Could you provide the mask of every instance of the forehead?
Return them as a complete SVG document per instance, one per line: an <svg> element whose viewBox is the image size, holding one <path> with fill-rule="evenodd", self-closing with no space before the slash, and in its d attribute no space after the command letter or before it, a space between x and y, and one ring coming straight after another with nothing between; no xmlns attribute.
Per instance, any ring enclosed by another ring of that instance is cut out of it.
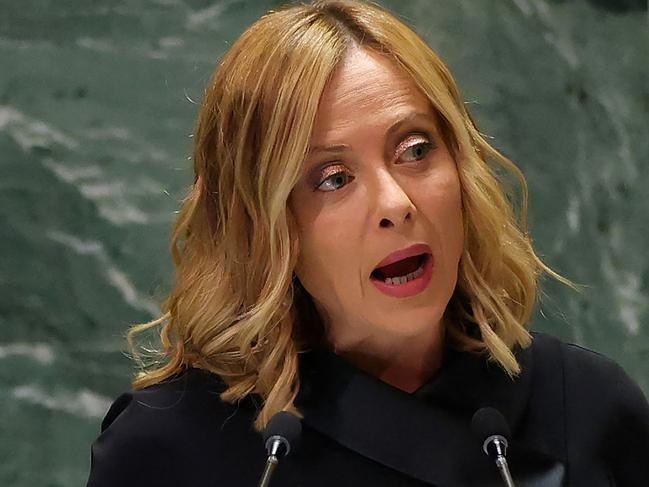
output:
<svg viewBox="0 0 649 487"><path fill-rule="evenodd" d="M314 128L314 136L318 137L330 131L371 119L375 121L394 118L397 112L408 112L412 111L432 113L432 108L426 96L422 94L410 77L395 65L394 62L375 52L358 48L351 49L334 72L323 93L320 102Z"/></svg>

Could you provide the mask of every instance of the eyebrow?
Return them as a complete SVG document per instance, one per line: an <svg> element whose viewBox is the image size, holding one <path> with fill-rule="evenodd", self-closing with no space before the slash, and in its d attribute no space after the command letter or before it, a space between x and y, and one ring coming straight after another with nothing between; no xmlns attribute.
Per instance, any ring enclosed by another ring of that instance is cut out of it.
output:
<svg viewBox="0 0 649 487"><path fill-rule="evenodd" d="M435 120L433 113L412 112L395 122L386 132L386 137L391 137L403 125L415 119L424 118L431 120ZM340 153L351 149L351 145L345 144L331 144L327 145L317 145L310 148L308 152L309 154L313 154L317 152L325 152Z"/></svg>

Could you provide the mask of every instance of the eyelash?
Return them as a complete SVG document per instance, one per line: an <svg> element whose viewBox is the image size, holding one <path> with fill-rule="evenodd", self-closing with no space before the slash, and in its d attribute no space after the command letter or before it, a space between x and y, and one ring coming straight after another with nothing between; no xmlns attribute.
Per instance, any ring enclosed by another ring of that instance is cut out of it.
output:
<svg viewBox="0 0 649 487"><path fill-rule="evenodd" d="M427 150L422 157L415 161L421 161L431 150L435 149L435 144L429 141L425 142L419 142L411 145L406 148L401 154L405 153L407 151L417 147L423 147ZM327 181L336 176L343 174L347 174L347 176L353 178L347 171L338 171L331 174L323 179L316 185L315 190L320 190L319 188ZM345 186L347 183L335 189L322 192L333 192L338 190ZM323 169L323 173L326 168L342 166L340 165L331 165ZM421 135L425 136L430 139L429 137L424 134L411 134L414 135ZM409 162L415 162L413 161L406 161Z"/></svg>

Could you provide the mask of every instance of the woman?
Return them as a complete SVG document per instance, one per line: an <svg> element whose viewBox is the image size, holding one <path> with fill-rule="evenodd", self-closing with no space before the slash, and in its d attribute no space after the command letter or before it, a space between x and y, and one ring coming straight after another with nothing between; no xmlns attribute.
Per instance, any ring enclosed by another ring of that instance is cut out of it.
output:
<svg viewBox="0 0 649 487"><path fill-rule="evenodd" d="M649 485L649 408L640 390L616 364L597 354L527 330L541 272L571 284L539 261L525 232L526 187L521 171L486 142L470 118L457 87L444 64L412 30L382 8L358 1L321 1L270 12L245 31L221 62L206 92L195 133L194 182L171 237L177 280L160 319L131 329L128 340L142 367L132 391L117 398L104 420L101 435L93 446L89 486L257 485L266 457L259 432L279 410L302 416L301 446L280 463L271 485L302 486L361 485L410 486L500 485L499 473L470 429L473 412L487 405L500 410L512 431L508 459L517 485ZM164 349L152 364L142 362L132 339L138 334L159 326ZM519 180L523 196L518 217L495 173L502 170Z"/></svg>

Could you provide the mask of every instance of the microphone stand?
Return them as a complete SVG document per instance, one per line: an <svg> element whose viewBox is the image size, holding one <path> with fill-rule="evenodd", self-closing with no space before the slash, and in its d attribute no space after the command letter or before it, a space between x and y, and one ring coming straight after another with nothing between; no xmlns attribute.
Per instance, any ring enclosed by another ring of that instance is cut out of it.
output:
<svg viewBox="0 0 649 487"><path fill-rule="evenodd" d="M515 487L513 480L509 471L508 464L505 455L508 444L506 439L499 435L493 435L486 439L483 445L483 448L485 452L489 453L489 447L493 445L495 452L495 462L501 476L506 487Z"/></svg>
<svg viewBox="0 0 649 487"><path fill-rule="evenodd" d="M277 466L279 462L277 455L280 447L281 447L283 443L282 440L284 439L278 436L273 436L267 441L267 445L270 444L269 453L265 467L262 476L258 485L258 487L268 487L272 474Z"/></svg>
<svg viewBox="0 0 649 487"><path fill-rule="evenodd" d="M268 459L264 471L260 480L259 487L268 487L270 480L272 474L276 467L278 463L278 458L274 455L268 456Z"/></svg>

